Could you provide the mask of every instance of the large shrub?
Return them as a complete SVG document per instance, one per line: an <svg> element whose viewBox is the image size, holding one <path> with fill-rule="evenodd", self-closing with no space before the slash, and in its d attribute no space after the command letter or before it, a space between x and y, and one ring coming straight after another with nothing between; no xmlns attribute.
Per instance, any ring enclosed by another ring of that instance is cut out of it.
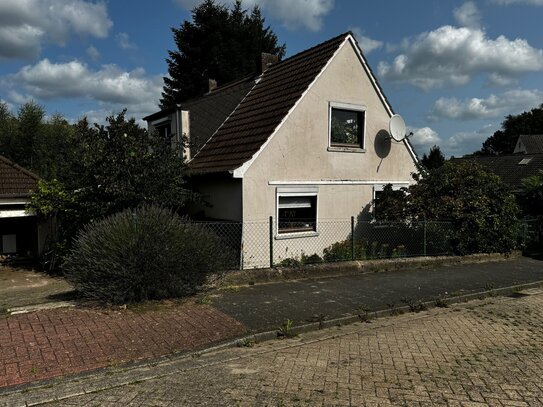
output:
<svg viewBox="0 0 543 407"><path fill-rule="evenodd" d="M145 205L133 210L126 210L84 227L77 236L74 246L63 267L66 276L84 297L110 303L125 303L156 299L186 296L196 291L205 281L207 275L223 269L228 263L230 257L215 234L206 229L204 225L190 222L167 209L155 206Z"/></svg>
<svg viewBox="0 0 543 407"><path fill-rule="evenodd" d="M449 221L452 225L449 235L450 243L454 252L461 255L480 252L499 252L506 253L515 248L518 225L518 208L515 198L499 177L486 171L483 167L472 161L448 161L441 167L430 172L420 179L417 184L410 186L408 198L408 210L414 218L420 221L432 220Z"/></svg>

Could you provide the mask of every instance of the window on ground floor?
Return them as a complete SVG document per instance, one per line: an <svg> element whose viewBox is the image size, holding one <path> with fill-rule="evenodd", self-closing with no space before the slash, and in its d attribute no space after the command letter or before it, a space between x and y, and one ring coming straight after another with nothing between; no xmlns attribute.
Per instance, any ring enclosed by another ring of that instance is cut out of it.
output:
<svg viewBox="0 0 543 407"><path fill-rule="evenodd" d="M278 195L278 234L305 232L312 231L316 231L317 223L317 195L303 195L299 196L291 195Z"/></svg>

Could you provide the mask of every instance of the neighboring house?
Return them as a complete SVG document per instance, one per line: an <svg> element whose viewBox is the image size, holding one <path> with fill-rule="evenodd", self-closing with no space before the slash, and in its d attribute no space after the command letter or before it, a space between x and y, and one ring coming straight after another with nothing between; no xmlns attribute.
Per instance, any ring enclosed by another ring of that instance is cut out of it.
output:
<svg viewBox="0 0 543 407"><path fill-rule="evenodd" d="M43 250L47 240L51 235L53 221L40 222L36 216L24 209L29 201L31 191L37 188L39 177L31 172L17 165L4 157L0 156L0 254L16 254L22 256L34 257L40 254Z"/></svg>
<svg viewBox="0 0 543 407"><path fill-rule="evenodd" d="M458 162L468 160L476 162L491 172L499 176L511 189L515 193L520 191L522 187L522 180L530 176L541 175L540 171L543 170L543 153L541 154L515 154L492 156L475 156L463 158L452 158L453 162Z"/></svg>
<svg viewBox="0 0 543 407"><path fill-rule="evenodd" d="M543 135L520 135L518 139L513 152L514 154L518 153L529 154L538 154L543 153Z"/></svg>
<svg viewBox="0 0 543 407"><path fill-rule="evenodd" d="M411 174L416 171L416 156L408 141L394 142L388 133L389 121L394 113L352 34L346 33L270 66L259 76L248 81L253 83L229 114L223 114L224 121L190 160L191 182L206 198L210 206L201 208L207 218L243 223L241 234L242 263L245 268L265 266L268 250L268 218L273 216L272 233L275 263L286 257L299 257L301 253L322 255L323 248L349 237L351 215L360 220L370 220L373 197L389 182L399 189L413 182ZM219 106L222 93L236 84L217 89L200 99L200 104L216 95ZM193 139L193 112L184 113L190 121L190 135ZM152 122L159 116L153 115L147 118L151 127L157 125Z"/></svg>

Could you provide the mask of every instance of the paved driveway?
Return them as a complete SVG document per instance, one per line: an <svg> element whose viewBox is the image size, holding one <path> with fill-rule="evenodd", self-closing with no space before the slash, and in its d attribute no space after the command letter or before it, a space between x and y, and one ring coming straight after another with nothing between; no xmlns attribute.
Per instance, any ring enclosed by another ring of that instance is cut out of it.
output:
<svg viewBox="0 0 543 407"><path fill-rule="evenodd" d="M97 406L101 405L152 406L457 406L473 407L486 406L543 406L543 290L533 289L515 298L495 297L439 309L314 332L296 338L272 341L248 347L230 349L193 358L178 359L151 366L116 372L110 371L71 383L66 382L40 389L5 396L5 405L19 405L67 397L50 405L59 406Z"/></svg>

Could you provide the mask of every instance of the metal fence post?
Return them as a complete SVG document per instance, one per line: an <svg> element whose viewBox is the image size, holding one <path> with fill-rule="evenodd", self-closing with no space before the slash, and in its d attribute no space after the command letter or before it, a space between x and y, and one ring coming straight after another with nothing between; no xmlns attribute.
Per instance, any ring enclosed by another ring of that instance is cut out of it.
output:
<svg viewBox="0 0 543 407"><path fill-rule="evenodd" d="M269 218L269 244L270 268L273 268L273 222L273 218L271 215Z"/></svg>
<svg viewBox="0 0 543 407"><path fill-rule="evenodd" d="M427 256L427 225L426 216L424 216L423 226L424 228L424 234L423 238L424 242L423 250L424 256Z"/></svg>
<svg viewBox="0 0 543 407"><path fill-rule="evenodd" d="M354 226L354 216L351 216L351 256L353 261L355 258L355 245Z"/></svg>

